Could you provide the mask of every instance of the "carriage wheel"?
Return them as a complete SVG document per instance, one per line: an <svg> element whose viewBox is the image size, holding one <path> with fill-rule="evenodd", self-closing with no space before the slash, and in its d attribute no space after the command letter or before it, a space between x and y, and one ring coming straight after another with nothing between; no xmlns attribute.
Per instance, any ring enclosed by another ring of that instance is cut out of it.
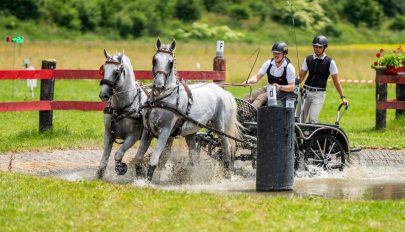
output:
<svg viewBox="0 0 405 232"><path fill-rule="evenodd" d="M317 136L310 140L308 145L306 149L304 158L307 165L314 165L319 167L323 167L326 170L336 169L343 170L344 165L345 161L345 152L342 146L338 140L334 136L322 134Z"/></svg>
<svg viewBox="0 0 405 232"><path fill-rule="evenodd" d="M298 139L295 136L294 143L294 169L295 171L299 171L304 170L305 164L304 156L304 152L299 143Z"/></svg>

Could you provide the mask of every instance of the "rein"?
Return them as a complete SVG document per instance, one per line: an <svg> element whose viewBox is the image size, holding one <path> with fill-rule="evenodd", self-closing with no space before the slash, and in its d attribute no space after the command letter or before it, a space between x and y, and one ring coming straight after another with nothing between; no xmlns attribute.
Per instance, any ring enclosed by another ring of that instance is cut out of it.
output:
<svg viewBox="0 0 405 232"><path fill-rule="evenodd" d="M245 60L251 59L249 58L253 57L254 54L257 53L256 56L256 57L253 64L247 77L245 81L246 83L247 81L250 77L251 74L254 68L257 61L258 57L260 53L260 48L258 48ZM249 86L250 89L249 98L251 98L252 88L253 87Z"/></svg>
<svg viewBox="0 0 405 232"><path fill-rule="evenodd" d="M154 102L147 102L141 107L144 109L149 109L158 108L167 110L172 112L180 116L187 121L189 121L199 127L207 129L216 133L227 137L244 144L248 144L244 141L240 139L233 136L227 134L223 132L205 124L201 123L185 114L181 112L175 107L172 104L164 102L152 103Z"/></svg>

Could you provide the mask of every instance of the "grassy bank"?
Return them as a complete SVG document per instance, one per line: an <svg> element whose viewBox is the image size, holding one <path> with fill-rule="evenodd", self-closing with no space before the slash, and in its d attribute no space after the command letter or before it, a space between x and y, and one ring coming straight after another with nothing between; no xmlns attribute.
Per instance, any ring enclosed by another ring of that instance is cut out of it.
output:
<svg viewBox="0 0 405 232"><path fill-rule="evenodd" d="M363 231L401 231L404 226L404 219L405 201L358 201L336 200L317 198L289 198L281 197L273 198L262 195L251 195L239 194L223 196L203 193L197 194L134 188L129 185L115 185L97 181L89 182L68 182L60 180L0 172L0 227L2 231L57 231L61 230L80 231L86 230L103 231L206 231L272 231L289 230L312 231L316 230Z"/></svg>
<svg viewBox="0 0 405 232"><path fill-rule="evenodd" d="M102 112L54 111L54 132L42 135L38 134L38 112L0 113L0 148L0 152L39 149L102 147L103 127L103 116ZM120 43L102 42L77 43L71 42L48 43L40 42L28 44L21 48L21 55L16 54L16 61L22 61L23 57L30 57L33 64L38 68L41 59L50 58L57 59L57 69L98 69L105 59L102 53L104 47L112 52L123 49L130 58L135 69L142 70L150 70L150 59L154 52L154 41L147 42L124 42ZM371 147L375 148L380 147L401 149L405 148L405 119L395 120L395 110L387 110L388 129L381 131L375 131L375 85L357 84L344 84L345 94L350 102L350 110L345 114L341 125L348 134L352 146ZM391 45L343 45L341 46L331 46L328 50L328 54L335 58L338 64L341 79L374 79L375 71L370 66L376 51L381 47L392 49L397 46ZM200 64L202 70L212 70L212 60L215 53L215 43L184 43L178 42L177 59L178 70L196 70L196 63ZM227 61L227 82L239 83L246 79L254 59L245 60L257 46L231 43L226 45L225 54ZM55 100L75 100L98 101L99 86L97 81L88 80L80 81L70 81L57 80L55 87ZM16 88L13 97L12 92L13 81L7 81L1 81L0 96L0 101L28 101L32 99L24 80L14 81ZM340 100L331 82L329 86L326 103L320 117L321 122L334 123L336 115L336 110ZM12 69L13 59L11 47L0 46L0 69ZM268 58L270 45L263 45L261 53L253 72L257 71L262 63ZM228 88L237 98L249 93L249 88ZM305 55L311 52L310 47L298 47L300 63ZM388 99L395 99L395 90L394 86L390 86ZM298 68L293 49L290 53L294 64ZM35 90L35 100L39 99L39 85ZM265 85L265 78L259 85Z"/></svg>

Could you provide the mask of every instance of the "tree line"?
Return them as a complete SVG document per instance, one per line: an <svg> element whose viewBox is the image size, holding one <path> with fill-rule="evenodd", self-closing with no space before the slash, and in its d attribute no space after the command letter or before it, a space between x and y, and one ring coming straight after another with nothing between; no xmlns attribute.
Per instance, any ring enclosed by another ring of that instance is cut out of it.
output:
<svg viewBox="0 0 405 232"><path fill-rule="evenodd" d="M282 25L291 25L293 15L295 24L299 28L324 32L338 37L341 32L334 26L338 23L348 23L356 26L361 25L375 29L381 27L385 21L389 21L388 29L393 30L405 30L405 0L399 0L300 0L290 0L292 7L284 0L199 0L168 0L162 1L148 0L11 0L1 0L0 5L0 17L11 17L18 20L50 25L78 31L104 34L113 38L136 38L144 36L171 35L175 29L180 29L186 32L191 28L194 22L204 23L210 26L230 25L233 30L246 30L251 31L260 30L267 22L272 21ZM13 23L5 26L13 27Z"/></svg>

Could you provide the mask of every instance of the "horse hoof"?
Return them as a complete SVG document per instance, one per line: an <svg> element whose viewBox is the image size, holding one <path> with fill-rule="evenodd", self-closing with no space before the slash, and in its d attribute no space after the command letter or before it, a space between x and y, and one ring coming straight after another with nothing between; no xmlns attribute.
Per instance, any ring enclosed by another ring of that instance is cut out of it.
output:
<svg viewBox="0 0 405 232"><path fill-rule="evenodd" d="M150 181L152 180L153 175L156 168L156 165L149 165L147 175L147 180Z"/></svg>
<svg viewBox="0 0 405 232"><path fill-rule="evenodd" d="M102 179L104 176L104 174L105 170L103 170L99 169L97 172L97 177L98 179Z"/></svg>
<svg viewBox="0 0 405 232"><path fill-rule="evenodd" d="M127 166L126 164L121 162L117 162L115 168L115 170L118 175L122 175L126 174L127 170Z"/></svg>
<svg viewBox="0 0 405 232"><path fill-rule="evenodd" d="M136 172L136 176L140 177L145 175L145 173L142 166L140 165L136 165L135 168Z"/></svg>

